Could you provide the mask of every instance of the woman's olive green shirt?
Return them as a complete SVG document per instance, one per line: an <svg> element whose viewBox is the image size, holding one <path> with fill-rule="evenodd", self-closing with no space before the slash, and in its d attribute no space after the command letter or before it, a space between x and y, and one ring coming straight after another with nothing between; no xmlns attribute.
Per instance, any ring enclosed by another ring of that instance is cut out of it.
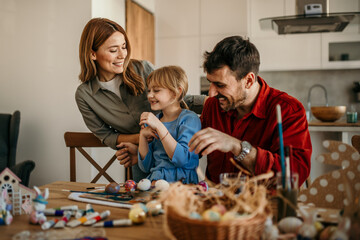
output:
<svg viewBox="0 0 360 240"><path fill-rule="evenodd" d="M139 124L141 113L152 111L149 103L147 99L147 87L142 94L135 96L128 92L127 88L123 82L120 85L120 89L121 99L114 93L100 86L95 77L89 81L82 83L77 89L75 95L76 102L86 124L90 131L106 145L116 150L117 140L118 134L134 134L139 133L141 128ZM185 98L186 103L188 104L189 108L197 113L201 113L205 96L187 95ZM142 61L142 67L135 64L133 65L136 72L145 80L154 69L151 63L147 61Z"/></svg>

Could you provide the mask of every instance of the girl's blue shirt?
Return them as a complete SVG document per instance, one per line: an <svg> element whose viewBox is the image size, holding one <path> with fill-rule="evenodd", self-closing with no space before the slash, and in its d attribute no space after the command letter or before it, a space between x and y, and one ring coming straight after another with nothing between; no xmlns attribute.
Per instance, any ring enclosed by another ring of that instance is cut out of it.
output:
<svg viewBox="0 0 360 240"><path fill-rule="evenodd" d="M188 143L194 134L201 129L201 123L199 118L196 113L186 109L183 109L176 120L169 122L163 122L169 133L177 142L174 154L172 159L169 158L164 148L160 139L155 139L149 143L149 151L143 160L138 153L138 164L141 170L147 173L150 173L147 178L151 180L156 180L163 179L169 182L175 182L181 180L185 183L198 183L198 178L196 170L199 164L199 155L189 151ZM160 113L156 116L160 119L164 114Z"/></svg>

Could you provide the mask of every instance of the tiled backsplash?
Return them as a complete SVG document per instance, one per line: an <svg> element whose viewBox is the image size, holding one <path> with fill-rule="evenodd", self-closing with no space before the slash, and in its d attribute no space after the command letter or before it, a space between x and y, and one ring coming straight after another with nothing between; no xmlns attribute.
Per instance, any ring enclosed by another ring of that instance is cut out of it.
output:
<svg viewBox="0 0 360 240"><path fill-rule="evenodd" d="M258 74L272 87L288 93L296 98L307 108L308 92L311 86L315 84L321 84L326 88L328 96L329 105L344 105L348 107L353 104L357 111L360 111L360 103L355 102L355 97L352 89L355 87L354 82L360 81L360 69L356 69L354 70L324 70L302 71L290 71L268 72L262 72ZM322 89L318 88L313 88L311 95L311 102L313 106L318 105L323 105L325 101L324 95Z"/></svg>

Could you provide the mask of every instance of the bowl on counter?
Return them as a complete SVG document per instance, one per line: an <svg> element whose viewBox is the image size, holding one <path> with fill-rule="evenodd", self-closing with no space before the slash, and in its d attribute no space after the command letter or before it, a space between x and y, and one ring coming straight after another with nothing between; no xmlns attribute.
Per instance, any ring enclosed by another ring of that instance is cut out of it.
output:
<svg viewBox="0 0 360 240"><path fill-rule="evenodd" d="M333 122L339 119L345 114L346 110L346 106L313 106L315 107L311 107L311 111L314 117L321 121L326 122Z"/></svg>

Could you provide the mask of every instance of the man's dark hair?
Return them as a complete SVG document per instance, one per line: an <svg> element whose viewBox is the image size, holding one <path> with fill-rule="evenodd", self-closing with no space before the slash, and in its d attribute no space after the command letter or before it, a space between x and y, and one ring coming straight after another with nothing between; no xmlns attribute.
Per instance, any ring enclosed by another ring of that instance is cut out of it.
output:
<svg viewBox="0 0 360 240"><path fill-rule="evenodd" d="M254 44L251 43L248 39L244 39L240 36L232 36L224 39L217 44L214 48L212 52L205 52L204 57L204 62L203 66L205 71L211 74L215 70L219 69L226 65L236 74L236 78L239 80L246 76L249 72L253 72L257 76L259 70L260 60L259 52L258 51Z"/></svg>

